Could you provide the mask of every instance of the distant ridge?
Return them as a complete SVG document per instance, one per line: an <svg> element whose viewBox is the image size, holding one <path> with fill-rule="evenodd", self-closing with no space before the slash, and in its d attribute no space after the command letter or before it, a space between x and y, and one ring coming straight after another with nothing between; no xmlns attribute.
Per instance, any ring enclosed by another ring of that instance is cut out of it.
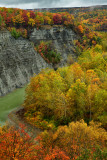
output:
<svg viewBox="0 0 107 160"><path fill-rule="evenodd" d="M54 11L54 13L57 12L66 12L73 13L76 11L74 10L84 11L82 12L87 11L99 9L107 9L107 5L95 5L95 6L81 7L66 7L52 8L42 8L28 9L26 10L31 10L35 11L44 12L48 11L53 13Z"/></svg>

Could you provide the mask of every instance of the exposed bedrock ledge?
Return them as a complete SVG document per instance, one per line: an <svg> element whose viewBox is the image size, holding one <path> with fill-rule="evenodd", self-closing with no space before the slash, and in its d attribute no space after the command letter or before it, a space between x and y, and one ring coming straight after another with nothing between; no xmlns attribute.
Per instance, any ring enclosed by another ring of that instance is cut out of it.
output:
<svg viewBox="0 0 107 160"><path fill-rule="evenodd" d="M46 63L45 61L34 49L32 42L36 45L37 43L38 45L41 40L47 41L52 40L53 45L56 50L60 53L61 53L62 59L60 64L58 65L61 67L65 65L66 63L67 58L68 54L71 54L75 60L76 57L73 51L74 46L73 44L73 40L77 39L77 37L74 32L70 29L68 29L61 27L53 27L49 29L44 28L38 29L40 30L34 29L34 30L31 34L29 40L25 39L21 37L19 39L15 40L8 31L0 31L0 96L2 96L12 91L16 88L18 88L29 82L30 77L33 76L34 73L38 74L43 68L52 68L52 65Z"/></svg>
<svg viewBox="0 0 107 160"><path fill-rule="evenodd" d="M48 68L52 67L51 65L47 64L44 60L34 49L30 41L22 38L20 38L17 40L14 39L8 31L0 31L0 96L7 94L7 93L12 91L16 88L20 87L29 82L30 77L33 76L34 73L38 74L43 68Z"/></svg>
<svg viewBox="0 0 107 160"><path fill-rule="evenodd" d="M47 28L47 30L45 27L40 29L36 29L35 27L34 31L31 34L30 38L29 39L33 42L34 42L35 46L36 44L40 44L38 43L43 40L43 41L47 41L51 40L55 49L57 50L57 52L61 53L62 59L60 64L58 65L61 66L61 67L65 65L67 60L68 55L72 55L72 56L75 61L76 57L76 56L74 52L74 43L73 41L77 39L78 39L78 37L72 30L65 27L59 26L54 27L56 26L52 27L48 28L50 29Z"/></svg>

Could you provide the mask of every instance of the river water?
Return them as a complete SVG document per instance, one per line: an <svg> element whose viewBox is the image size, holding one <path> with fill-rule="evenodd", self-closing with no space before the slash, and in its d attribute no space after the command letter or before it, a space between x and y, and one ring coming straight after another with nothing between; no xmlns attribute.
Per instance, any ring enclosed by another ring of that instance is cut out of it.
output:
<svg viewBox="0 0 107 160"><path fill-rule="evenodd" d="M19 107L23 104L25 96L25 88L27 87L22 87L24 88L20 88L15 90L11 93L7 94L6 96L0 97L0 125L4 125L6 121L8 118L8 114L13 110Z"/></svg>

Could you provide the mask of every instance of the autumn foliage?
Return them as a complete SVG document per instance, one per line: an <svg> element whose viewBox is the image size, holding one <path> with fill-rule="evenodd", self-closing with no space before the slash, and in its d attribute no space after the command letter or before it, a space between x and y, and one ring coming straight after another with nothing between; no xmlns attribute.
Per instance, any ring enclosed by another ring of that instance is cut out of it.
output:
<svg viewBox="0 0 107 160"><path fill-rule="evenodd" d="M15 130L15 128L13 127L9 127L11 128L6 127L0 128L0 159L3 160L9 160L26 159L28 160L30 156L32 160L34 157L34 155L32 155L33 148L33 144L32 139L25 131L25 127L22 125L20 125L21 129Z"/></svg>
<svg viewBox="0 0 107 160"><path fill-rule="evenodd" d="M107 157L106 145L107 139L107 132L104 130L107 129L107 53L106 32L97 32L106 30L106 9L95 9L91 11L81 7L76 14L75 9L69 9L69 13L64 9L60 10L65 12L57 12L57 8L55 13L47 12L36 12L18 9L4 8L0 8L0 30L7 28L16 39L21 36L28 38L31 31L35 27L38 29L46 25L61 25L71 29L78 35L79 39L74 41L75 45L75 53L78 55L77 62L73 61L70 66L60 68L56 71L50 69L42 70L39 74L32 77L26 89L26 97L23 105L25 113L24 114L24 120L32 126L42 129L43 133L34 138L31 133L26 133L26 128L20 124L19 129L12 127L0 127L0 160L73 160L105 160ZM60 55L52 46L52 42L45 42L41 41L40 44L36 45L35 50L49 63L58 63L60 60ZM75 13L73 16L70 12Z"/></svg>
<svg viewBox="0 0 107 160"><path fill-rule="evenodd" d="M44 58L46 62L55 64L59 62L60 62L61 57L59 52L58 54L57 51L53 48L52 43L51 41L47 42L41 41L40 44L35 47L35 49L39 54L40 52L40 55Z"/></svg>
<svg viewBox="0 0 107 160"><path fill-rule="evenodd" d="M20 9L4 8L0 8L0 15L3 22L3 23L0 24L0 25L3 29L4 24L6 25L6 29L8 27L15 27L16 29L20 28L24 28L28 30L29 30L35 27L40 29L41 25L63 25L65 21L69 21L69 19L67 19L67 17L66 13L51 13L47 12L45 13L29 11ZM73 16L70 16L72 22L73 19Z"/></svg>
<svg viewBox="0 0 107 160"><path fill-rule="evenodd" d="M105 160L106 156L106 150L107 132L103 129L101 128L99 123L97 123L91 122L89 126L82 120L77 122L72 122L67 126L60 126L55 132L49 131L50 132L45 131L41 133L38 137L34 138L35 137L31 138L28 133L25 132L25 127L21 125L20 126L21 128L16 130L13 126L9 128L5 126L1 128L0 129L0 159L3 160L15 160L19 159L24 160L75 160L82 159L88 160L99 159Z"/></svg>
<svg viewBox="0 0 107 160"><path fill-rule="evenodd" d="M21 128L16 130L16 128L14 127L5 126L1 128L0 129L0 160L35 160L52 160L56 159L56 158L60 160L60 159L65 160L69 160L69 158L65 153L64 151L57 147L57 146L53 148L50 146L49 148L44 146L40 140L42 138L37 137L35 140L33 136L33 138L27 133L25 131L26 128L22 125L20 125Z"/></svg>
<svg viewBox="0 0 107 160"><path fill-rule="evenodd" d="M44 131L46 132L42 133L40 142L46 147L54 146L54 147L56 146L66 153L70 159L70 160L74 160L82 159L86 160L90 159L91 160L96 159L100 159L104 160L106 156L106 148L107 132L103 129L100 126L100 124L92 122L91 122L89 126L82 120L78 122L72 122L67 126L60 126L55 133Z"/></svg>
<svg viewBox="0 0 107 160"><path fill-rule="evenodd" d="M102 51L102 47L99 45L97 45L91 49L84 52L78 59L78 63L75 63L68 67L60 68L56 71L50 70L43 71L39 74L31 78L30 84L28 86L26 90L26 97L24 105L26 111L25 116L28 122L38 127L47 129L50 128L54 128L59 125L68 123L71 121L77 120L84 119L88 122L93 119L101 122L106 127L107 123L104 119L106 114L106 109L107 103L106 99L107 93L107 88L106 79L105 75L107 74L107 62L105 58L103 58Z"/></svg>
<svg viewBox="0 0 107 160"><path fill-rule="evenodd" d="M30 33L35 26L38 30L39 28L40 30L41 26L48 25L61 25L65 27L70 28L77 34L81 37L74 43L77 45L76 51L77 55L79 54L85 49L89 46L94 46L101 43L101 35L100 35L95 31L98 30L103 30L105 31L107 27L106 24L106 11L104 8L103 10L97 9L93 11L85 10L83 7L82 12L80 8L78 13L72 14L69 12L73 12L69 10L64 12L64 9L59 12L52 13L50 12L40 12L34 11L36 12L25 10L20 9L4 8L0 8L0 14L1 18L0 27L1 29L6 28L13 33L13 28L15 28L16 29L15 34L11 34L16 38L20 36L23 36L24 38L28 38ZM81 38L82 36L82 40Z"/></svg>

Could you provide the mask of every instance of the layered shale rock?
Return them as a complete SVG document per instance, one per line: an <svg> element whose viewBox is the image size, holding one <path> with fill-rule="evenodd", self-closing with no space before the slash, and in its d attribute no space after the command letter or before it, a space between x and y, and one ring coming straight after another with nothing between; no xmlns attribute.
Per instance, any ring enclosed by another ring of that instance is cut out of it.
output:
<svg viewBox="0 0 107 160"><path fill-rule="evenodd" d="M52 64L47 64L43 58L34 50L34 48L33 44L37 45L38 44L39 44L41 40L46 41L52 40L53 46L57 51L57 52L61 53L62 59L60 64L58 65L61 66L61 67L65 65L67 60L67 55L71 54L75 60L75 56L76 57L73 51L74 49L73 40L78 38L75 34L71 29L67 29L62 27L50 27L52 28L48 28L34 29L29 38L29 40L21 37L16 40L11 36L10 32L6 31L0 31L0 96L7 94L7 93L12 91L16 88L20 87L29 82L30 77L33 76L34 73L38 74L43 68L52 68Z"/></svg>
<svg viewBox="0 0 107 160"><path fill-rule="evenodd" d="M4 95L7 93L12 91L16 88L20 87L29 82L30 77L33 76L34 73L38 74L43 68L51 67L51 65L47 64L44 60L34 49L30 41L22 38L20 38L17 40L14 39L8 31L0 31L0 96Z"/></svg>
<svg viewBox="0 0 107 160"><path fill-rule="evenodd" d="M60 64L58 65L61 67L65 65L67 60L68 55L71 55L75 61L76 57L76 56L74 52L75 48L74 44L74 40L78 39L78 36L70 29L65 27L59 26L54 27L56 26L48 28L44 27L40 28L42 29L36 29L36 27L30 36L30 40L36 44L34 45L39 44L40 41L50 41L48 40L52 41L53 45L53 46L57 51L57 52L61 54L62 59Z"/></svg>

